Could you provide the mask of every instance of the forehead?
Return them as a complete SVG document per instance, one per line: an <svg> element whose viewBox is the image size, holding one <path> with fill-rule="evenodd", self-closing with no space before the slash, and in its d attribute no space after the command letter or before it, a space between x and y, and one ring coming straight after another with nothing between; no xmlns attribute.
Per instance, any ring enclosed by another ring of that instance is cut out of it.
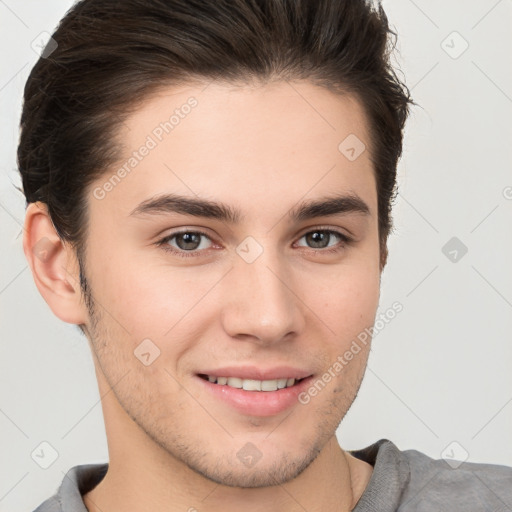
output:
<svg viewBox="0 0 512 512"><path fill-rule="evenodd" d="M213 82L162 89L144 101L126 120L119 132L118 141L122 146L122 159L94 184L108 190L100 204L103 209L112 206L127 217L140 202L164 192L213 199L237 206L240 211L262 213L262 208L268 211L310 198L333 193L363 195L371 210L376 202L375 183L369 148L369 132L362 106L353 96L336 94L307 82L282 82L256 86L224 84Z"/></svg>

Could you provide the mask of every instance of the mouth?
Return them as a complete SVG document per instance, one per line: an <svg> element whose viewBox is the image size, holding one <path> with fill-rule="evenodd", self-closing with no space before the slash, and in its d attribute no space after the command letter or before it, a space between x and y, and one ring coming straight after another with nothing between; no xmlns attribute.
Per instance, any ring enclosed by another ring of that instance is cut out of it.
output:
<svg viewBox="0 0 512 512"><path fill-rule="evenodd" d="M266 380L244 379L236 377L228 377L203 374L198 374L199 377L215 385L226 386L237 389L241 389L245 391L266 392L276 391L282 389L295 387L302 381L310 377L298 378L289 378L285 377L281 378Z"/></svg>
<svg viewBox="0 0 512 512"><path fill-rule="evenodd" d="M311 383L314 378L309 372L295 368L285 367L264 370L247 367L226 367L215 370L216 376L212 370L196 373L196 379L206 393L210 394L214 401L240 413L245 416L271 417L302 404L297 398Z"/></svg>

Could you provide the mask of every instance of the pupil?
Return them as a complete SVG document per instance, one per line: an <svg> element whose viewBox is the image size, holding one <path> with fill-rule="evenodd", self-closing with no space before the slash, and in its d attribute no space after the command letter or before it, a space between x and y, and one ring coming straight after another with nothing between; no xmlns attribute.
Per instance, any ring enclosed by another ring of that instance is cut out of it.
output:
<svg viewBox="0 0 512 512"><path fill-rule="evenodd" d="M322 244L322 242L328 241L330 236L328 233L322 232L318 231L320 232L314 232L309 235L310 241L312 242L313 246L314 247L318 248L319 247L326 247L326 244Z"/></svg>
<svg viewBox="0 0 512 512"><path fill-rule="evenodd" d="M196 233L184 233L177 236L177 245L182 249L195 249L200 243L200 234ZM185 243L180 243L181 240Z"/></svg>

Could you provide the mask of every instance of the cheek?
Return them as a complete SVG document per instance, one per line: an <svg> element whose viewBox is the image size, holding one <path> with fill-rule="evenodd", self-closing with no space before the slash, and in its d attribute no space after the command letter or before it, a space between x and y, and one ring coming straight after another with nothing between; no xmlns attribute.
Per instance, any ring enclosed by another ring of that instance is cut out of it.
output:
<svg viewBox="0 0 512 512"><path fill-rule="evenodd" d="M149 258L139 258L135 256L125 259L112 255L95 276L94 291L98 300L111 315L103 315L107 321L122 330L122 336L126 338L129 335L135 345L145 338L153 339L163 349L171 338L176 350L180 351L179 340L175 340L177 333L181 333L186 325L190 331L190 320L197 317L197 312L205 309L208 303L204 299L208 292L212 288L222 275L221 269L210 267L172 267L161 262L156 263Z"/></svg>
<svg viewBox="0 0 512 512"><path fill-rule="evenodd" d="M317 286L317 291L309 296L312 298L311 308L334 332L338 343L348 341L373 324L379 301L380 291L380 275L375 265L369 266L362 265L341 267L336 271L331 271L331 275L316 279L317 285L321 282L321 286Z"/></svg>

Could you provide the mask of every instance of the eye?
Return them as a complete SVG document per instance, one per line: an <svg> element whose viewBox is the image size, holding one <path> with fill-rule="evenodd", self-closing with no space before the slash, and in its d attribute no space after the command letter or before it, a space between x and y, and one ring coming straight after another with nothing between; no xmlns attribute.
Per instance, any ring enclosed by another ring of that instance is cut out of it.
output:
<svg viewBox="0 0 512 512"><path fill-rule="evenodd" d="M205 232L197 230L183 230L183 231L171 233L156 243L160 247L164 250L180 257L187 257L200 256L203 251L211 247L212 240ZM336 230L319 228L305 233L299 240L305 239L308 245L297 244L300 247L306 247L312 250L316 250L320 253L334 253L342 250L352 241L348 236L343 233ZM335 243L338 239L338 244ZM334 241L334 244L330 243Z"/></svg>
<svg viewBox="0 0 512 512"><path fill-rule="evenodd" d="M351 240L348 236L343 233L336 230L328 229L318 229L307 232L299 240L305 239L308 245L307 247L313 249L320 249L320 252L336 252L342 250ZM336 242L336 238L338 241L338 245L330 243L333 241ZM300 244L298 245L303 247L305 246Z"/></svg>
<svg viewBox="0 0 512 512"><path fill-rule="evenodd" d="M185 230L186 231L176 232L171 234L160 240L157 245L162 247L165 250L182 257L196 256L199 255L198 250L208 249L207 244L203 243L203 239L211 240L207 234L201 231L197 231Z"/></svg>

